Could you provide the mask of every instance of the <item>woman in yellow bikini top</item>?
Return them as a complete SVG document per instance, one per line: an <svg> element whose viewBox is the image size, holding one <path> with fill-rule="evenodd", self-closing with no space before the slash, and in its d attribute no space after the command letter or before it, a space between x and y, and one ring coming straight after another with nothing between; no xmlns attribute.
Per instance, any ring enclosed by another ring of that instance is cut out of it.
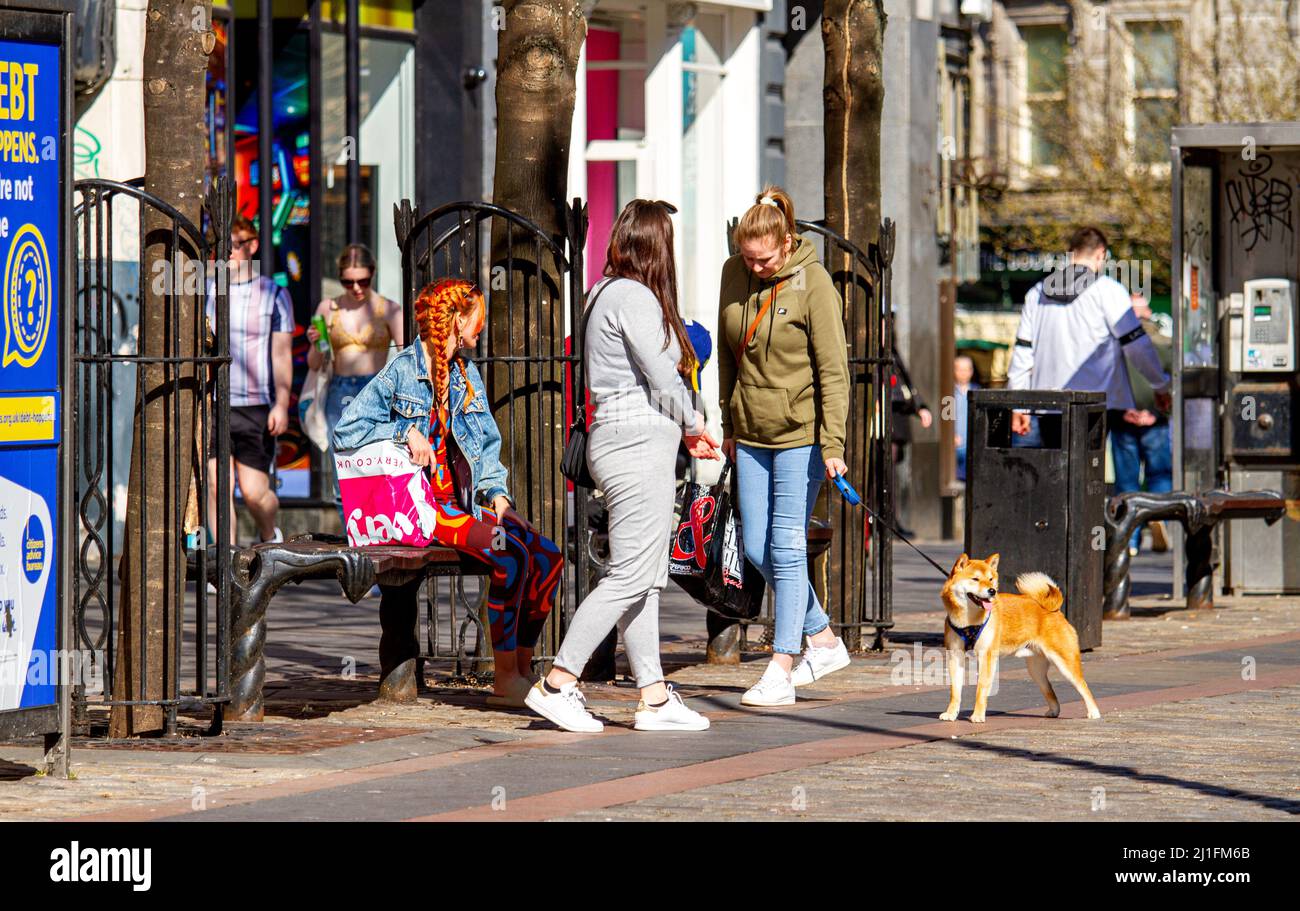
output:
<svg viewBox="0 0 1300 911"><path fill-rule="evenodd" d="M354 349L360 352L375 352L382 354L385 363L388 349L392 343L392 334L387 318L389 301L377 294L368 302L372 319L356 333L347 328L339 317L341 310L337 299L328 300L329 310L326 316L329 340L336 363L344 359L344 353Z"/></svg>
<svg viewBox="0 0 1300 911"><path fill-rule="evenodd" d="M314 326L307 329L309 369L320 369L326 356L332 357L332 373L325 404L325 414L331 435L345 408L387 362L390 347L400 351L405 344L401 307L380 295L371 288L376 267L373 256L366 246L354 244L345 248L338 260L339 278L345 292L338 297L322 301L314 313L325 318L331 352L327 355L318 349L316 343L320 336ZM335 501L341 506L336 484Z"/></svg>

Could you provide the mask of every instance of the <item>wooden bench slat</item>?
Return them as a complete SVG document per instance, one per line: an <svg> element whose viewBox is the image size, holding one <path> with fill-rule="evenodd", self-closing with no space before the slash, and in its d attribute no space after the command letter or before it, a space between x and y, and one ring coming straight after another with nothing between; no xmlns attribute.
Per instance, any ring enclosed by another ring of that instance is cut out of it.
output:
<svg viewBox="0 0 1300 911"><path fill-rule="evenodd" d="M428 567L459 566L466 574L485 575L491 570L485 562L451 548L442 546L416 547L397 545L381 545L354 547L321 541L292 541L275 543L265 542L253 545L252 550L259 551L274 548L307 557L318 555L358 554L370 560L374 566L376 576L381 578L389 572L413 571Z"/></svg>

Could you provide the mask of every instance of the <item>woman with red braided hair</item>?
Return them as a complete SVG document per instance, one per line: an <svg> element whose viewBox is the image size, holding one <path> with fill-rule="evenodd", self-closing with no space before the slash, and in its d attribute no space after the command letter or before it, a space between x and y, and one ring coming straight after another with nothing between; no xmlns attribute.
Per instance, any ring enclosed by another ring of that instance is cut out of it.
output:
<svg viewBox="0 0 1300 911"><path fill-rule="evenodd" d="M488 602L495 670L494 694L488 704L521 707L529 689L532 652L554 601L563 563L560 549L516 513L505 484L507 473L499 458L501 436L488 407L483 380L473 362L460 355L461 349L474 348L485 321L485 302L482 292L469 281L445 278L426 285L413 304L418 337L372 380L345 410L334 432L335 450L349 450L384 438L408 445L414 462L429 469L437 521L432 536L441 544L490 563ZM381 641L381 664L386 649Z"/></svg>

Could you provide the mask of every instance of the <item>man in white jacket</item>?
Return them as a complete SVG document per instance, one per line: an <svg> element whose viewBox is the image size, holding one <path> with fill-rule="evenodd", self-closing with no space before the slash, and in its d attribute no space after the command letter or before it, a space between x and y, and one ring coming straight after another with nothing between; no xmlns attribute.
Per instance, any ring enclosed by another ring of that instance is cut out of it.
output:
<svg viewBox="0 0 1300 911"><path fill-rule="evenodd" d="M1170 406L1170 376L1163 370L1156 350L1132 308L1129 291L1112 278L1101 274L1107 251L1106 237L1095 227L1082 227L1075 231L1069 241L1069 264L1049 274L1027 293L1018 329L1008 379L1010 389L1062 389L1105 392L1108 412L1117 412L1135 407L1125 363L1126 358L1152 384L1159 408L1167 411ZM1016 445L1035 445L1030 436L1035 424L1027 412L1015 412L1012 421L1013 432L1026 439L1016 440Z"/></svg>

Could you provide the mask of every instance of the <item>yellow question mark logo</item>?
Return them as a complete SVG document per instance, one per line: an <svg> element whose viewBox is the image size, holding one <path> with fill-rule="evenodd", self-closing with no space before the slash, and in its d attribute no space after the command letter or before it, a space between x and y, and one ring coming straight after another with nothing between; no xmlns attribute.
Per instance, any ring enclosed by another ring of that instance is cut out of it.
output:
<svg viewBox="0 0 1300 911"><path fill-rule="evenodd" d="M39 361L48 337L52 309L51 272L46 246L39 230L33 224L25 224L14 236L7 259L4 276L4 307L6 332L2 365L6 367L13 363L30 368Z"/></svg>

